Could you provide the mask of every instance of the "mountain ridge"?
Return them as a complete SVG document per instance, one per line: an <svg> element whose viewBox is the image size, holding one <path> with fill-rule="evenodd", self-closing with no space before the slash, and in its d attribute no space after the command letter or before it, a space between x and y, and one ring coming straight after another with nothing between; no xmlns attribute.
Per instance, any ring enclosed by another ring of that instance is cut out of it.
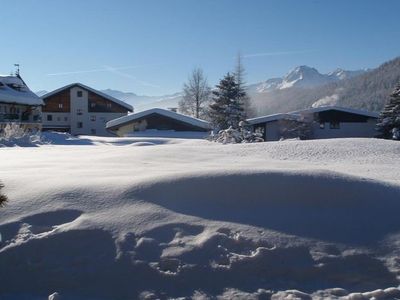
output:
<svg viewBox="0 0 400 300"><path fill-rule="evenodd" d="M373 111L381 111L391 92L400 81L400 56L382 64L376 68L360 70L346 70L339 68L323 75L315 68L303 65L291 69L285 76L273 78L246 86L254 109L252 117L276 113L280 113L325 105L337 105ZM177 107L182 97L181 92L160 96L137 95L133 92L125 92L108 88L100 91L133 105L136 112L152 108L170 108ZM37 95L41 96L47 91L38 91Z"/></svg>

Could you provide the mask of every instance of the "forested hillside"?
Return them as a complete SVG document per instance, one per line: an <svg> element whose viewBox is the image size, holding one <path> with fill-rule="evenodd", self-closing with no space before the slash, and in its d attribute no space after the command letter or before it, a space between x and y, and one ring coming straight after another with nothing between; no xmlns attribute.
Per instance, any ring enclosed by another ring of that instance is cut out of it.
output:
<svg viewBox="0 0 400 300"><path fill-rule="evenodd" d="M363 109L373 111L380 111L384 105L395 86L400 83L400 57L397 58L383 64L377 68L368 71L360 75L351 78L329 83L325 85L309 88L305 88L295 87L251 94L252 102L255 108L256 115L262 115L274 113L284 112L316 106L327 105L335 105Z"/></svg>

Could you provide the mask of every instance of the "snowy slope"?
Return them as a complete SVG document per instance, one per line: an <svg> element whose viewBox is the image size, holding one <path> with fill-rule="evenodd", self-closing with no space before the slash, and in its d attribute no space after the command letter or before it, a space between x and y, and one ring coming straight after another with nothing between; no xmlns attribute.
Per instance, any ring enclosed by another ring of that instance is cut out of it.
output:
<svg viewBox="0 0 400 300"><path fill-rule="evenodd" d="M1 210L0 229L4 241L0 244L0 299L36 299L41 299L56 291L67 299L150 299L191 296L202 300L217 294L223 299L241 298L264 299L274 294L273 299L308 299L309 295L336 298L354 292L364 292L383 289L367 295L383 295L393 299L399 285L400 265L400 220L397 215L400 208L400 146L396 142L368 139L344 139L317 141L292 141L237 145L221 145L200 140L157 138L70 138L66 135L53 135L54 144L33 148L0 148L1 165L0 174L10 204Z"/></svg>

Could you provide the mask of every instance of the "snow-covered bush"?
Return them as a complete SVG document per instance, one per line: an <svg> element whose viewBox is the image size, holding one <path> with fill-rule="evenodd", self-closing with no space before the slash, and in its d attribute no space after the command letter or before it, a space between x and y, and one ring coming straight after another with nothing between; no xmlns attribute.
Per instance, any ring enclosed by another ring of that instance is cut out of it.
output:
<svg viewBox="0 0 400 300"><path fill-rule="evenodd" d="M400 140L400 128L393 128L392 131L392 139L395 140Z"/></svg>
<svg viewBox="0 0 400 300"><path fill-rule="evenodd" d="M44 143L40 131L30 129L26 129L16 123L8 123L4 128L0 130L0 147L5 146L33 146Z"/></svg>
<svg viewBox="0 0 400 300"><path fill-rule="evenodd" d="M1 182L0 184L0 207L4 206L8 199L7 196L1 193L2 188L4 188L4 186Z"/></svg>
<svg viewBox="0 0 400 300"><path fill-rule="evenodd" d="M244 127L242 123L239 129L235 129L231 127L228 127L230 128L224 130L220 130L217 134L212 134L209 139L223 144L236 143L246 143L263 142L262 134L253 132Z"/></svg>

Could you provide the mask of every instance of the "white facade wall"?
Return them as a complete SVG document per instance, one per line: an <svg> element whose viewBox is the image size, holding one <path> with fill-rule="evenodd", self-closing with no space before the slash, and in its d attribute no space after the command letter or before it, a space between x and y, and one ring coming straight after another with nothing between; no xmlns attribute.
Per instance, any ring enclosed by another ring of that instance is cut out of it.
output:
<svg viewBox="0 0 400 300"><path fill-rule="evenodd" d="M87 134L92 135L106 136L110 136L113 135L106 128L106 124L107 122L112 120L123 116L127 114L123 113L88 113L88 118L87 120L89 131ZM91 116L95 116L95 121L92 121ZM96 133L92 133L93 128L94 129Z"/></svg>
<svg viewBox="0 0 400 300"><path fill-rule="evenodd" d="M126 115L126 113L88 112L89 105L88 94L86 90L79 87L74 87L70 89L70 113L54 112L43 112L43 126L49 128L69 128L70 133L73 135L87 135L110 136L113 134L106 130L106 123L109 121ZM52 115L52 120L48 121L48 115ZM82 96L78 98L78 92L82 92Z"/></svg>
<svg viewBox="0 0 400 300"><path fill-rule="evenodd" d="M43 118L42 116L43 122L43 126L46 127L61 127L63 128L70 127L70 113L56 112L43 112ZM50 122L48 119L48 115L52 115L52 119Z"/></svg>
<svg viewBox="0 0 400 300"><path fill-rule="evenodd" d="M87 121L88 117L88 92L79 87L74 87L70 89L70 97L71 119L71 129L70 134L76 135L89 134L90 130L90 126ZM82 97L78 97L77 94L78 92L82 92ZM78 127L78 123L82 123L82 128Z"/></svg>

